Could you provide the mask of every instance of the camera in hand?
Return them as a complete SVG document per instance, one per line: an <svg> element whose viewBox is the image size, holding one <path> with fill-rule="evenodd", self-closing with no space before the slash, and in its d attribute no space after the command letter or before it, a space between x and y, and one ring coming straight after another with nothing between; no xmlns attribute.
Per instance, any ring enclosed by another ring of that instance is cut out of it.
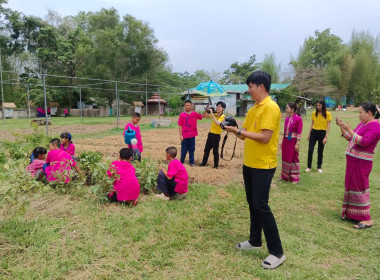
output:
<svg viewBox="0 0 380 280"><path fill-rule="evenodd" d="M224 121L220 125L222 129L225 129L225 125L226 126L238 127L238 125L235 119L231 116L227 116Z"/></svg>
<svg viewBox="0 0 380 280"><path fill-rule="evenodd" d="M214 108L216 107L211 106L209 107L207 108L209 109L206 109L209 114L211 109L212 113L217 113L216 109Z"/></svg>

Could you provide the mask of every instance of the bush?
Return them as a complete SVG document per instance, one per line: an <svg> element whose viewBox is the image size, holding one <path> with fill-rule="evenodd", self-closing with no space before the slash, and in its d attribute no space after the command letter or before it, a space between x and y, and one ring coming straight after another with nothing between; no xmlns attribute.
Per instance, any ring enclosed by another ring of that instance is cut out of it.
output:
<svg viewBox="0 0 380 280"><path fill-rule="evenodd" d="M1 204L5 202L10 203L16 203L19 197L26 193L36 191L45 191L50 189L50 187L43 184L42 182L38 181L31 177L29 173L25 171L25 167L29 164L27 159L22 159L20 160L15 160L10 162L10 164L5 164L3 167L5 171L4 177L6 180L0 181L0 200Z"/></svg>
<svg viewBox="0 0 380 280"><path fill-rule="evenodd" d="M78 158L79 166L84 173L88 176L92 176L92 174L93 166L102 160L102 153L98 152L90 151L85 151L80 154Z"/></svg>
<svg viewBox="0 0 380 280"><path fill-rule="evenodd" d="M2 145L8 152L10 157L15 160L25 159L25 158L29 159L34 148L38 146L48 148L49 137L45 135L43 131L35 124L32 125L33 133L28 135L13 132L12 134L17 138L12 141L2 141Z"/></svg>
<svg viewBox="0 0 380 280"><path fill-rule="evenodd" d="M136 175L139 180L141 192L144 193L149 193L152 189L152 188L156 186L156 181L157 179L159 162L158 161L154 161L151 157L145 157L147 158L142 158L141 163L137 161L134 161L133 164L135 166L136 170Z"/></svg>

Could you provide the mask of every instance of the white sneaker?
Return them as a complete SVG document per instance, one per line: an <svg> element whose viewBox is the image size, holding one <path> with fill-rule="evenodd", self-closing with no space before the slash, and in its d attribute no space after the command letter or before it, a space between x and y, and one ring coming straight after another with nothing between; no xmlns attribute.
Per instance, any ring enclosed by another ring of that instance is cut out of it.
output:
<svg viewBox="0 0 380 280"><path fill-rule="evenodd" d="M308 168L304 171L306 172L310 172L311 170L312 169Z"/></svg>
<svg viewBox="0 0 380 280"><path fill-rule="evenodd" d="M320 173L323 173L322 169L318 169L319 174Z"/></svg>
<svg viewBox="0 0 380 280"><path fill-rule="evenodd" d="M156 194L156 197L160 199L168 201L170 198L165 196L165 194L163 193L159 194Z"/></svg>

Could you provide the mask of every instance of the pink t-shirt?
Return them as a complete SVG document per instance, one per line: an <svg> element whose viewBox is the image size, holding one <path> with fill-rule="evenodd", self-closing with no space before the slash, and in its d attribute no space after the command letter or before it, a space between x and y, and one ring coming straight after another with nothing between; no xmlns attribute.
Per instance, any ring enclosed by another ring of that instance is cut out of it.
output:
<svg viewBox="0 0 380 280"><path fill-rule="evenodd" d="M30 172L33 178L34 177L35 177L36 172L41 169L42 171L43 165L45 162L44 160L34 159L32 163L31 163L26 167L26 171Z"/></svg>
<svg viewBox="0 0 380 280"><path fill-rule="evenodd" d="M178 125L183 127L182 128L182 134L184 139L194 137L198 135L197 128L197 120L202 120L202 116L201 114L196 112L192 112L189 114L185 113L187 112L182 112L179 117L178 121Z"/></svg>
<svg viewBox="0 0 380 280"><path fill-rule="evenodd" d="M137 148L140 152L141 154L143 151L143 144L142 144L140 128L138 125L133 125L133 123L128 123L125 127L123 134L124 137L125 133L125 132L128 128L128 127L132 130L134 130L136 134L136 138L138 142L137 145L133 145L132 147L133 149Z"/></svg>
<svg viewBox="0 0 380 280"><path fill-rule="evenodd" d="M119 179L116 177L113 185L114 189L117 193L117 197L118 201L136 200L140 193L140 187L139 182L135 174L135 170L134 166L127 161L113 161L110 166L109 170L107 171L107 175L110 177L114 176L114 174L119 174Z"/></svg>
<svg viewBox="0 0 380 280"><path fill-rule="evenodd" d="M167 176L173 178L174 178L175 182L177 183L175 188L174 191L178 193L187 193L188 191L188 175L186 169L182 163L178 160L174 159L169 163L168 168Z"/></svg>
<svg viewBox="0 0 380 280"><path fill-rule="evenodd" d="M66 152L72 156L76 157L75 156L75 145L73 143L69 143L68 147L67 148L63 147L65 146L61 144L60 149L61 150Z"/></svg>
<svg viewBox="0 0 380 280"><path fill-rule="evenodd" d="M76 163L67 152L63 151L59 149L55 149L48 152L46 162L47 164L51 164L45 169L46 176L48 181L56 181L56 180L60 181L65 179L65 183L69 183L70 179L71 167L76 165Z"/></svg>

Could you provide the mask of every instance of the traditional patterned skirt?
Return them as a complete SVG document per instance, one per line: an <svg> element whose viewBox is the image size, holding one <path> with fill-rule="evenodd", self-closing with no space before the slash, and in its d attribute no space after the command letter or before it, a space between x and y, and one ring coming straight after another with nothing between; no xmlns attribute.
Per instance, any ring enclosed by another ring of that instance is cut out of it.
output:
<svg viewBox="0 0 380 280"><path fill-rule="evenodd" d="M297 140L296 138L292 138L291 141L284 137L282 144L282 169L281 178L286 181L297 182L299 182L300 176L300 171L299 154L296 150L295 152L295 147Z"/></svg>
<svg viewBox="0 0 380 280"><path fill-rule="evenodd" d="M370 207L369 184L369 176L372 169L373 162L372 161L360 159L346 154L347 163L345 179L345 192L343 201L342 212L342 218L347 217L354 220L363 221L370 220Z"/></svg>

